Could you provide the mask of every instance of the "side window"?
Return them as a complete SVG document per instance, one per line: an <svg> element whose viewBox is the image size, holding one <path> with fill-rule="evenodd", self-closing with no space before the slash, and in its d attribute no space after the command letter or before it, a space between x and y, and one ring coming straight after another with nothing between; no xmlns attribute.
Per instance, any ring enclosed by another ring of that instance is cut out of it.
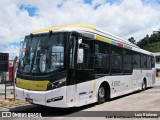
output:
<svg viewBox="0 0 160 120"><path fill-rule="evenodd" d="M150 69L151 69L151 56L147 56L147 68Z"/></svg>
<svg viewBox="0 0 160 120"><path fill-rule="evenodd" d="M110 58L111 62L110 60L111 69L111 73L113 74L116 73L114 74L118 73L122 73L122 48L115 46L112 45L111 48L111 60Z"/></svg>
<svg viewBox="0 0 160 120"><path fill-rule="evenodd" d="M110 45L106 43L100 42L95 42L94 47L94 67L95 73L100 74L108 74L110 72L109 65L109 49Z"/></svg>
<svg viewBox="0 0 160 120"><path fill-rule="evenodd" d="M83 44L84 43L90 47L88 49L84 49L84 55L83 62L84 60L83 64L83 68L86 69L93 69L93 59L94 61L93 57L94 58L92 53L93 49L93 44L92 46L93 43L92 42L87 40L83 40Z"/></svg>
<svg viewBox="0 0 160 120"><path fill-rule="evenodd" d="M156 60L156 64L157 62L159 65L160 61L160 56L155 56Z"/></svg>
<svg viewBox="0 0 160 120"><path fill-rule="evenodd" d="M141 54L141 68L147 68L147 56L143 54Z"/></svg>
<svg viewBox="0 0 160 120"><path fill-rule="evenodd" d="M155 68L155 57L151 57L151 67L154 68Z"/></svg>
<svg viewBox="0 0 160 120"><path fill-rule="evenodd" d="M140 54L137 52L133 52L133 60L132 65L133 63L133 68L138 69L140 68Z"/></svg>
<svg viewBox="0 0 160 120"><path fill-rule="evenodd" d="M131 73L132 71L132 51L125 49L123 51L123 72L126 73Z"/></svg>

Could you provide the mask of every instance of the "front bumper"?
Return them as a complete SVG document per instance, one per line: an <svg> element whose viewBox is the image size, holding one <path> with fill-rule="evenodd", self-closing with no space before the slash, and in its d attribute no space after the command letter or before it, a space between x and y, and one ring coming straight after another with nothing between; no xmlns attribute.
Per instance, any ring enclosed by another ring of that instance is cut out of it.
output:
<svg viewBox="0 0 160 120"><path fill-rule="evenodd" d="M65 86L63 87L48 91L36 91L28 90L16 87L15 92L16 99L22 100L26 100L26 98L32 99L33 100L33 104L37 104L51 107L55 107L64 108L68 107L67 103L66 102L66 88Z"/></svg>

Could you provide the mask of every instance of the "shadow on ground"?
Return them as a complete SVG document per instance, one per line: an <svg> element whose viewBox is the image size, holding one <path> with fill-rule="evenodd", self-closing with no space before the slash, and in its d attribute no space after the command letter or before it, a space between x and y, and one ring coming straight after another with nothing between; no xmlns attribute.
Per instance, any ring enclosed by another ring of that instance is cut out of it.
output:
<svg viewBox="0 0 160 120"><path fill-rule="evenodd" d="M9 110L10 112L21 113L42 113L40 114L44 117L48 117L61 116L72 116L72 114L73 114L88 108L94 107L97 104L89 104L91 105L87 105L80 107L64 108L56 108L43 106L37 105L31 105L21 106L13 108L10 108Z"/></svg>
<svg viewBox="0 0 160 120"><path fill-rule="evenodd" d="M20 106L12 108L9 109L10 112L21 113L42 113L40 114L44 117L49 117L60 116L58 117L62 116L60 117L65 116L73 116L78 114L79 112L88 108L94 107L98 104L96 103L88 105L87 105L80 107L64 108L57 108L49 107L38 105L32 105ZM144 91L138 91L136 92L131 93L124 95L123 95L119 97L114 98L109 101L110 102L114 101L118 99L123 98L130 95L136 94ZM147 90L150 89L149 87Z"/></svg>

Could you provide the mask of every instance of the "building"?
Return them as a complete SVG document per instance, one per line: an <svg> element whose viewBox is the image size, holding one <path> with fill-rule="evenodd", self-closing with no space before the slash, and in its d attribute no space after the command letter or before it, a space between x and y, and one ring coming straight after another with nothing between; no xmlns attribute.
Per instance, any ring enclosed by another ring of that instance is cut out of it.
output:
<svg viewBox="0 0 160 120"><path fill-rule="evenodd" d="M156 64L156 68L159 69L160 69L160 52L156 52L158 53L153 53L155 54Z"/></svg>
<svg viewBox="0 0 160 120"><path fill-rule="evenodd" d="M13 73L13 71L14 67L13 69L14 60L16 56L16 54L14 53L0 53L0 83L4 83L6 81L13 81L14 78L12 78L16 75L13 75L17 73ZM16 68L18 64L19 63L16 63Z"/></svg>
<svg viewBox="0 0 160 120"><path fill-rule="evenodd" d="M155 66L157 70L156 76L160 76L160 52L156 52L158 53L154 53L156 62Z"/></svg>

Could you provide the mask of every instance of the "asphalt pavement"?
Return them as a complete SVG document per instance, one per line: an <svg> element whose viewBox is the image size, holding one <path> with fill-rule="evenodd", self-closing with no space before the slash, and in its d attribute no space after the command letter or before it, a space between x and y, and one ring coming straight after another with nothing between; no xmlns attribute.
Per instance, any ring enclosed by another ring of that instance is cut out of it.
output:
<svg viewBox="0 0 160 120"><path fill-rule="evenodd" d="M160 111L160 78L157 78L155 86L144 91L140 91L125 95L115 98L110 101L103 104L99 105L97 103L77 108L60 109L56 108L47 107L43 106L35 105L30 104L21 106L16 106L9 108L4 108L0 109L0 111L8 111L18 113L33 113L31 112L38 113L42 113L40 114L44 117L40 118L30 118L28 119L34 120L45 119L45 117L50 117L46 119L48 120L61 119L61 120L70 119L74 119L72 120L79 119L77 120L86 119L88 120L93 119L103 119L103 120L107 118L103 117L99 117L101 118L93 117L91 116L95 116L97 114L105 112L107 113L111 112L116 113L116 114L121 112L125 114L127 113L125 111L137 112L141 112L143 111L153 113ZM11 118L13 119L20 120L20 118ZM86 117L86 115L87 113L90 117ZM122 118L118 118L118 120L120 119ZM143 118L140 119L143 120Z"/></svg>

